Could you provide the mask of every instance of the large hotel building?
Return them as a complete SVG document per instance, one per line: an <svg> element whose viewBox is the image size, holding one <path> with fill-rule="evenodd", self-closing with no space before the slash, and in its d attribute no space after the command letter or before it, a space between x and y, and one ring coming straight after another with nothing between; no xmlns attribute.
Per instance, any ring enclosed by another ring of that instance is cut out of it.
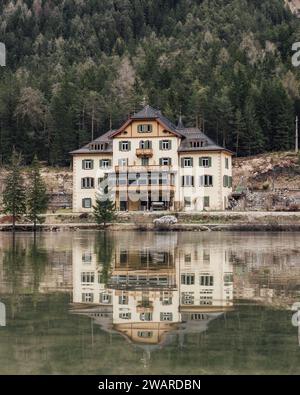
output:
<svg viewBox="0 0 300 395"><path fill-rule="evenodd" d="M227 208L228 198L232 191L232 152L225 148L218 145L197 128L185 128L181 122L176 126L163 116L161 112L147 105L140 111L133 115L117 130L111 130L79 149L72 152L73 160L73 212L90 212L95 203L97 195L109 190L109 196L115 201L117 210L131 211L163 209L173 211L183 211L223 210Z"/></svg>

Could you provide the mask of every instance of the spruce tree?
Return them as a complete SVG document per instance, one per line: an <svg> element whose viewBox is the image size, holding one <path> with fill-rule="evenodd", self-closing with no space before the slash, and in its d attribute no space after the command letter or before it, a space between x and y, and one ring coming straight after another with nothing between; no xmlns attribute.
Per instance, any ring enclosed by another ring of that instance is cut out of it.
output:
<svg viewBox="0 0 300 395"><path fill-rule="evenodd" d="M12 229L15 233L15 225L17 217L25 213L26 209L26 200L24 184L24 180L21 172L21 168L22 156L14 149L12 153L11 163L8 169L8 173L4 181L5 188L3 194L3 213L12 215Z"/></svg>
<svg viewBox="0 0 300 395"><path fill-rule="evenodd" d="M39 215L43 213L47 210L49 200L47 194L46 186L41 176L40 171L40 167L36 156L35 155L29 174L30 184L28 190L27 200L27 204L28 218L33 222L34 226L34 232L36 232L37 227L37 223L42 223L45 219Z"/></svg>
<svg viewBox="0 0 300 395"><path fill-rule="evenodd" d="M106 227L108 222L113 222L116 218L115 208L115 204L112 199L111 197L111 193L109 192L107 187L103 188L101 186L98 192L96 200L96 204L93 207L93 214L96 221L100 226L101 224L105 227Z"/></svg>

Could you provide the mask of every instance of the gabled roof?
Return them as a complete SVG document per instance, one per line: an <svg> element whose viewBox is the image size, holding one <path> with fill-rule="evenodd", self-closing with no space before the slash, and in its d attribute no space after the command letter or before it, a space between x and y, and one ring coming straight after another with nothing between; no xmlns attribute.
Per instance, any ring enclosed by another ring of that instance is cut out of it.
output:
<svg viewBox="0 0 300 395"><path fill-rule="evenodd" d="M160 122L167 130L175 134L180 137L182 136L180 132L172 122L164 116L162 115L161 111L152 107L148 105L146 105L143 109L131 116L130 117L114 134L115 135L116 135L121 132L134 120L156 120Z"/></svg>
<svg viewBox="0 0 300 395"><path fill-rule="evenodd" d="M113 137L124 130L133 120L156 120L162 124L166 129L181 138L181 143L178 149L178 152L202 151L225 151L233 155L231 151L217 144L199 129L194 127L186 128L183 125L181 117L177 127L170 120L163 116L160 110L154 108L147 104L145 107L133 115L117 130L111 130L79 149L71 152L71 154L100 153L98 152L109 153L113 153L112 140ZM106 143L107 145L106 150L96 151L90 150L90 145L96 143ZM205 145L198 147L194 147L191 143L196 141L203 141Z"/></svg>

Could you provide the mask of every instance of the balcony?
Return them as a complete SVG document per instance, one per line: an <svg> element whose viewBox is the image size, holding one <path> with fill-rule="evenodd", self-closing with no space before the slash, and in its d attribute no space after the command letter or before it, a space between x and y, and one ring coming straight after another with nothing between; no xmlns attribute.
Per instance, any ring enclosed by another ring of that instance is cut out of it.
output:
<svg viewBox="0 0 300 395"><path fill-rule="evenodd" d="M153 149L151 148L137 148L136 151L136 156L139 157L152 157L153 155Z"/></svg>
<svg viewBox="0 0 300 395"><path fill-rule="evenodd" d="M119 165L115 166L115 171L116 173L123 172L133 173L137 172L141 173L146 172L169 172L176 173L176 170L171 167L173 166L167 165L145 165L147 166L139 165L128 165L122 166Z"/></svg>

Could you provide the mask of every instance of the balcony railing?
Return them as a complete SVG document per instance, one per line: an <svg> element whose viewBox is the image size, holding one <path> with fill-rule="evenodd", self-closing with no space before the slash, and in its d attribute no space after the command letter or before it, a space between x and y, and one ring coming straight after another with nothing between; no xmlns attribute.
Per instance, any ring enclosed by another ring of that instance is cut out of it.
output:
<svg viewBox="0 0 300 395"><path fill-rule="evenodd" d="M151 148L137 148L136 151L136 156L139 157L152 157L153 155L153 149Z"/></svg>
<svg viewBox="0 0 300 395"><path fill-rule="evenodd" d="M146 172L170 172L174 173L176 171L169 165L126 165L122 166L119 165L115 166L115 172L133 172L131 173L137 172L141 173Z"/></svg>

